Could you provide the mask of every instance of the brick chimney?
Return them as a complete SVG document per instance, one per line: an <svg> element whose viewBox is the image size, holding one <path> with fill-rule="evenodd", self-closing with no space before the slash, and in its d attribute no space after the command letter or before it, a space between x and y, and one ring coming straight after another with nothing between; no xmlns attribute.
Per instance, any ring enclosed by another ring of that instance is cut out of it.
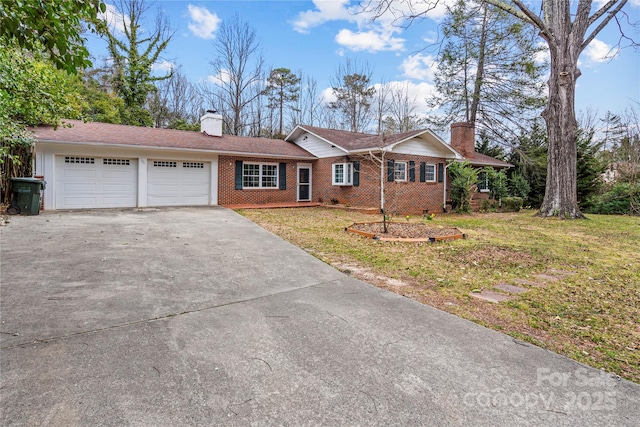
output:
<svg viewBox="0 0 640 427"><path fill-rule="evenodd" d="M451 136L450 145L466 158L473 158L475 151L475 129L474 124L466 122L451 123Z"/></svg>
<svg viewBox="0 0 640 427"><path fill-rule="evenodd" d="M201 132L202 132L210 136L222 137L222 116L215 111L211 110L207 110L207 112L202 116L200 120L201 126Z"/></svg>

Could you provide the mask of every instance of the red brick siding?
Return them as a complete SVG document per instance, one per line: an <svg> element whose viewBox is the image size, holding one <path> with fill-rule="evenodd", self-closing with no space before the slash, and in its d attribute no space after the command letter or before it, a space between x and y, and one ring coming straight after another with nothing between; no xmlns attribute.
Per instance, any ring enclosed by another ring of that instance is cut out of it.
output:
<svg viewBox="0 0 640 427"><path fill-rule="evenodd" d="M218 205L250 204L281 203L295 203L297 198L297 163L311 163L302 161L258 158L253 158L230 156L219 156L219 163L218 192ZM270 163L277 164L286 163L286 190L274 189L251 189L235 190L235 163L236 159L245 162Z"/></svg>
<svg viewBox="0 0 640 427"><path fill-rule="evenodd" d="M360 161L360 186L332 186L332 164L347 161L346 156L316 160L313 170L313 200L329 204L334 198L339 203L359 207L380 208L380 166L369 160L356 156L349 156L349 161ZM436 179L437 177L437 163L445 163L445 159L406 155L392 154L387 154L386 160L415 162L415 182L388 182L386 161L384 167L385 203L386 211L392 214L421 214L425 211L438 213L442 212L443 194L443 183L434 182L420 182L420 163L424 162L436 165ZM409 179L409 171L406 178Z"/></svg>

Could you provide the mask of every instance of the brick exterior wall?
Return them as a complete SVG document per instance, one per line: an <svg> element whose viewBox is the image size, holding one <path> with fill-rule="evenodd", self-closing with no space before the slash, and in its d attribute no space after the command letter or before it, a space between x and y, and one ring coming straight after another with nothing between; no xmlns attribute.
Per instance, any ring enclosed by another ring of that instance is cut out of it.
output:
<svg viewBox="0 0 640 427"><path fill-rule="evenodd" d="M242 204L290 203L295 203L297 199L297 167L298 163L313 163L308 161L287 160L260 158L253 158L230 156L219 156L218 199L218 204L223 206L227 205ZM278 165L281 163L286 163L286 190L274 189L251 189L235 190L235 163L236 159L245 162L272 163Z"/></svg>
<svg viewBox="0 0 640 427"><path fill-rule="evenodd" d="M313 169L313 200L329 205L334 199L339 203L355 207L374 208L380 208L380 166L360 156L343 156L340 157L320 159L315 162ZM425 211L441 214L442 209L444 184L438 182L420 182L420 163L424 162L436 165L436 181L437 181L437 163L445 163L445 159L386 153L384 169L385 203L386 211L392 214L421 214ZM348 162L360 161L360 181L359 186L332 186L332 164ZM407 181L399 182L388 182L386 160L402 161L407 162L408 169L410 160L415 162L415 182L409 182L409 171L407 171Z"/></svg>
<svg viewBox="0 0 640 427"><path fill-rule="evenodd" d="M305 161L239 157L235 156L219 156L218 203L222 205L281 203L295 203L297 199L297 164L302 163L310 163L312 167L312 187L311 200L330 205L334 199L339 203L356 207L379 209L380 203L380 166L360 156L345 156L320 159L310 162ZM442 213L443 193L444 183L434 182L420 182L420 162L436 165L436 182L437 180L437 163L446 163L445 159L387 153L384 166L385 204L387 212L394 215L421 215L424 211ZM235 190L235 160L247 162L286 164L286 189L251 189ZM332 164L360 161L360 181L358 186L332 186ZM409 181L409 171L407 171L407 181L399 182L388 182L386 160L390 160L407 162L407 169L410 161L415 161L415 182Z"/></svg>

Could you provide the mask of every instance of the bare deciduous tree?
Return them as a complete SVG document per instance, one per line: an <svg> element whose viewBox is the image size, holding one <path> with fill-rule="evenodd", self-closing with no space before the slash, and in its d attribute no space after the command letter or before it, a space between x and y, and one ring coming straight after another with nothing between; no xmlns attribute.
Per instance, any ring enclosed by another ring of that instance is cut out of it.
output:
<svg viewBox="0 0 640 427"><path fill-rule="evenodd" d="M157 90L153 93L148 102L148 106L154 121L154 127L173 127L182 121L185 125L190 125L194 126L198 124L204 105L203 98L195 85L189 81L185 74L178 68L169 79L156 83Z"/></svg>
<svg viewBox="0 0 640 427"><path fill-rule="evenodd" d="M254 89L263 79L263 71L264 63L254 29L236 15L233 20L221 24L214 46L216 58L211 62L214 72L214 88L209 97L221 111L224 116L227 131L234 135L244 135L248 129L247 107L262 93Z"/></svg>
<svg viewBox="0 0 640 427"><path fill-rule="evenodd" d="M403 85L395 83L388 88L388 99L387 114L384 121L384 131L387 133L400 133L418 129L426 125L426 119L416 114L417 105L417 101L416 97L411 95L408 83Z"/></svg>

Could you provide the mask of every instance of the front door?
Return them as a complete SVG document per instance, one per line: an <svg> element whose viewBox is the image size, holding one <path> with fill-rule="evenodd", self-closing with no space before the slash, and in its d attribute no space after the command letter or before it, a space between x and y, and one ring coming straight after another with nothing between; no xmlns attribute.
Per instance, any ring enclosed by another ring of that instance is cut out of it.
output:
<svg viewBox="0 0 640 427"><path fill-rule="evenodd" d="M298 167L298 184L297 201L311 201L311 166L299 164Z"/></svg>

